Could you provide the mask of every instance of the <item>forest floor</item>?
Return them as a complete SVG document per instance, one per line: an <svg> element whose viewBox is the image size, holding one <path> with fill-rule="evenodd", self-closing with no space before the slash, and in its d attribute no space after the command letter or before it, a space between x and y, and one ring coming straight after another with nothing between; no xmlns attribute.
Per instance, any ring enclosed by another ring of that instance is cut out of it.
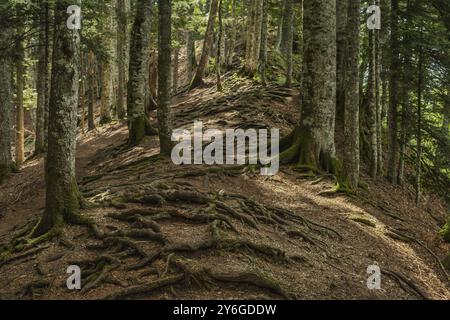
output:
<svg viewBox="0 0 450 320"><path fill-rule="evenodd" d="M10 256L0 262L0 299L100 299L104 298L175 299L450 299L450 282L439 261L450 249L436 236L448 212L440 200L432 195L425 195L423 203L418 207L414 204L413 191L410 186L394 187L382 178L375 180L362 176L369 189L360 188L357 196L324 192L333 188L334 180L328 177L311 177L285 165L275 177L264 177L250 167L234 166L178 166L158 157L158 137L147 137L143 143L133 149L126 149L127 128L125 123L116 123L79 136L77 172L80 189L93 206L81 213L94 219L103 237L95 236L84 226L67 226L61 238ZM212 84L178 96L174 100L175 127L191 128L195 120L202 120L206 128L279 128L286 135L298 119L298 91L275 86L264 88L231 76L225 82L225 91L219 94ZM35 223L44 208L45 187L42 158L27 161L23 168L0 187L0 243L6 243L25 225ZM69 291L66 286L68 265L79 265L83 271L83 290ZM369 290L367 285L369 265L377 265L382 269L381 290Z"/></svg>

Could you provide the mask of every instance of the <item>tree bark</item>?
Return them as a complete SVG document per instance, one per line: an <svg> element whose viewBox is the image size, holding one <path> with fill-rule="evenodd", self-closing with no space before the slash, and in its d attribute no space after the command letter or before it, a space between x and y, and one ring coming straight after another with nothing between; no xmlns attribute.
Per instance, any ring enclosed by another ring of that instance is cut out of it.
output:
<svg viewBox="0 0 450 320"><path fill-rule="evenodd" d="M190 90L203 84L203 78L205 74L206 68L213 45L214 27L217 14L218 4L218 0L212 0L210 5L208 22L203 45L202 53L198 67L193 79L192 80L190 86Z"/></svg>
<svg viewBox="0 0 450 320"><path fill-rule="evenodd" d="M171 59L171 0L159 0L158 4L159 10L158 57L158 111L157 115L158 119L160 146L160 152L161 154L169 157L171 155L172 145L171 139L172 131L172 119L170 107L170 81Z"/></svg>
<svg viewBox="0 0 450 320"><path fill-rule="evenodd" d="M12 109L11 98L11 59L7 53L3 52L0 56L0 183L7 177L11 169L12 164L11 143L11 113ZM5 47L9 40L10 30L7 29L0 32L0 46Z"/></svg>
<svg viewBox="0 0 450 320"><path fill-rule="evenodd" d="M119 120L125 119L126 113L126 103L125 96L127 64L126 58L128 46L128 32L127 23L128 25L127 9L126 0L117 0L117 50L118 72L117 95L117 115Z"/></svg>
<svg viewBox="0 0 450 320"><path fill-rule="evenodd" d="M89 51L88 56L88 82L89 86L88 119L88 131L91 131L96 129L95 120L95 109L94 111L96 97L95 90L95 68L94 53L91 51Z"/></svg>
<svg viewBox="0 0 450 320"><path fill-rule="evenodd" d="M375 42L376 40L375 29L369 31L369 51L368 62L369 60L368 91L368 118L367 116L368 121L367 125L369 126L369 142L368 146L369 158L370 165L369 172L371 177L374 178L377 176L378 164L377 165L378 157L377 116L377 106L376 95L377 89L376 87L378 74L377 76L376 53L376 47Z"/></svg>
<svg viewBox="0 0 450 320"><path fill-rule="evenodd" d="M147 117L145 110L145 95L146 77L148 58L149 36L149 32L151 25L151 14L152 0L138 0L137 4L135 20L133 26L131 36L129 73L128 94L127 98L129 137L128 143L130 146L139 144L142 139L147 135L152 135L156 134L156 130L151 125Z"/></svg>
<svg viewBox="0 0 450 320"><path fill-rule="evenodd" d="M16 126L15 131L16 135L15 144L15 161L17 166L19 167L23 164L24 160L24 99L23 94L25 86L25 70L24 61L25 57L24 46L23 41L19 40L18 39L16 51L17 52L16 65ZM19 28L18 34L23 34L23 29Z"/></svg>
<svg viewBox="0 0 450 320"><path fill-rule="evenodd" d="M293 27L294 21L294 13L293 0L286 0L286 13L283 20L284 22L283 35L282 46L286 61L286 79L285 86L290 88L292 84L293 68L293 43L294 25Z"/></svg>
<svg viewBox="0 0 450 320"><path fill-rule="evenodd" d="M320 169L331 172L337 172L334 137L336 94L336 1L332 0L304 1L304 56L302 102L301 120L298 126L290 136L282 141L280 145L283 151L280 155L280 161L283 163L295 161L301 165L316 170Z"/></svg>
<svg viewBox="0 0 450 320"><path fill-rule="evenodd" d="M218 40L217 46L216 65L217 89L218 91L222 91L223 90L222 86L221 77L221 69L222 59L221 55L223 31L222 14L222 0L219 0L218 15L218 23L219 27Z"/></svg>
<svg viewBox="0 0 450 320"><path fill-rule="evenodd" d="M346 81L345 76L346 72L345 68L348 62L347 60L348 56L347 51L349 47L347 43L348 36L347 32L348 16L348 12L349 0L338 0L337 3L337 94L336 92L337 100L337 119L342 120L344 116L345 98Z"/></svg>
<svg viewBox="0 0 450 320"><path fill-rule="evenodd" d="M45 152L45 116L47 105L47 78L48 72L47 43L50 40L47 38L46 27L46 22L48 18L47 11L47 5L45 0L40 0L39 5L40 14L39 17L39 38L37 74L36 88L37 92L36 126L36 136L34 152L36 156Z"/></svg>
<svg viewBox="0 0 450 320"><path fill-rule="evenodd" d="M267 49L268 15L268 2L267 0L263 0L262 21L261 34L261 40L259 61L259 69L261 77L261 81L264 86L268 85L267 84L266 74L267 56Z"/></svg>
<svg viewBox="0 0 450 320"><path fill-rule="evenodd" d="M55 14L55 32L54 55L52 73L52 82L50 100L48 148L45 172L46 180L46 204L44 213L39 223L33 231L33 236L37 237L58 229L66 222L77 222L80 204L80 197L75 174L75 159L77 116L79 81L79 71L80 37L78 30L68 30L66 24L67 16L66 11L68 6L74 4L81 6L81 1L71 0L57 0Z"/></svg>
<svg viewBox="0 0 450 320"><path fill-rule="evenodd" d="M400 58L399 41L398 18L398 13L399 9L398 4L398 0L391 0L391 36L390 40L391 50L390 79L390 96L388 118L388 128L389 132L388 137L389 149L387 174L388 172L388 178L392 184L397 184L398 172L397 168L398 160L398 127L397 123L398 119L398 102L399 74Z"/></svg>
<svg viewBox="0 0 450 320"><path fill-rule="evenodd" d="M345 72L344 77L345 81L344 112L344 135L345 143L344 145L342 174L347 185L353 189L358 186L360 169L359 130L359 57L360 0L351 0L346 8L348 11L348 23L346 26L346 39L340 39L347 44L346 52L345 63L342 67Z"/></svg>

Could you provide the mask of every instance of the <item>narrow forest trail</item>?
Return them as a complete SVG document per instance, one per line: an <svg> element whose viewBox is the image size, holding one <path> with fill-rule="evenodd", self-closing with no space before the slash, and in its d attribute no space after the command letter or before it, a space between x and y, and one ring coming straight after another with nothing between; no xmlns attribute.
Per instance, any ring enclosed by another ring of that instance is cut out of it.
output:
<svg viewBox="0 0 450 320"><path fill-rule="evenodd" d="M27 254L17 254L5 262L0 262L0 298L14 297L56 299L140 298L145 299L263 299L267 298L326 299L415 299L423 298L450 299L449 281L433 253L440 257L450 248L435 237L446 214L438 199L428 196L421 208L415 208L409 187L395 188L381 180L374 181L364 176L371 192L360 190L366 201L342 195L322 193L333 188L333 179L308 177L290 167L282 167L278 175L268 178L244 166L175 166L170 161L158 158L158 137L147 137L141 145L132 149L123 149L127 136L126 124L115 124L80 137L77 160L78 183L85 197L96 205L82 212L94 219L104 236L100 239L88 233L86 227L70 226L65 229L64 239L41 245L38 251ZM287 134L298 118L298 92L280 87L261 88L240 79L229 79L225 84L225 93L218 93L212 85L174 97L173 108L176 128L191 128L195 120L203 121L205 129L280 127L282 134ZM38 217L44 205L43 160L33 160L0 189L0 199L8 199L0 204L0 243L8 240L8 231ZM74 263L83 269L83 291L66 290L66 268ZM383 270L381 290L367 289L367 267L376 264Z"/></svg>

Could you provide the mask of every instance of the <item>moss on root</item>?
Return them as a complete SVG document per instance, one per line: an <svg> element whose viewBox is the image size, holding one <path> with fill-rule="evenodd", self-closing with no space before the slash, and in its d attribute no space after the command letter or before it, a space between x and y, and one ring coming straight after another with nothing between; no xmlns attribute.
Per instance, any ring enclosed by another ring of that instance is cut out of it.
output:
<svg viewBox="0 0 450 320"><path fill-rule="evenodd" d="M296 163L298 168L304 168L309 171L317 173L323 171L334 174L340 170L340 165L336 158L325 152L321 151L319 155L316 155L316 147L313 138L310 133L300 127L296 127L288 136L281 140L280 145L280 163L283 164Z"/></svg>
<svg viewBox="0 0 450 320"><path fill-rule="evenodd" d="M140 143L145 136L152 136L158 133L156 129L151 125L146 115L144 114L133 118L130 120L129 127L129 135L128 146L134 146Z"/></svg>

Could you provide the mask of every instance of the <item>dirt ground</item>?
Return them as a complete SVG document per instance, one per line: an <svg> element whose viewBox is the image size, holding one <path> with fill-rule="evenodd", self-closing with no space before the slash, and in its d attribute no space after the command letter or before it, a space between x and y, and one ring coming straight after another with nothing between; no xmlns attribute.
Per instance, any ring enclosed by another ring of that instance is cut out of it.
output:
<svg viewBox="0 0 450 320"><path fill-rule="evenodd" d="M126 149L127 128L125 123L117 123L79 136L77 163L78 182L85 198L94 205L81 213L94 219L104 237L98 237L83 226L66 226L62 237L0 260L0 299L260 299L450 299L450 289L448 277L439 262L450 249L436 234L448 214L440 199L428 194L418 208L414 203L411 186L394 187L382 178L375 180L362 176L368 188L361 188L355 196L331 193L334 183L332 177L307 175L289 166L283 166L277 176L263 177L250 166L178 166L158 157L158 137L149 137L138 147ZM206 128L279 128L286 135L298 119L298 91L276 87L262 88L238 79L225 81L225 91L219 94L212 85L176 96L173 109L176 128L191 128L195 120L202 120ZM27 162L23 168L0 187L0 243L7 244L19 229L36 221L44 209L45 186L43 174L44 159L35 159ZM69 291L66 286L68 265L78 265L82 268L83 290ZM369 265L379 266L382 272L380 290L369 290L367 285Z"/></svg>

